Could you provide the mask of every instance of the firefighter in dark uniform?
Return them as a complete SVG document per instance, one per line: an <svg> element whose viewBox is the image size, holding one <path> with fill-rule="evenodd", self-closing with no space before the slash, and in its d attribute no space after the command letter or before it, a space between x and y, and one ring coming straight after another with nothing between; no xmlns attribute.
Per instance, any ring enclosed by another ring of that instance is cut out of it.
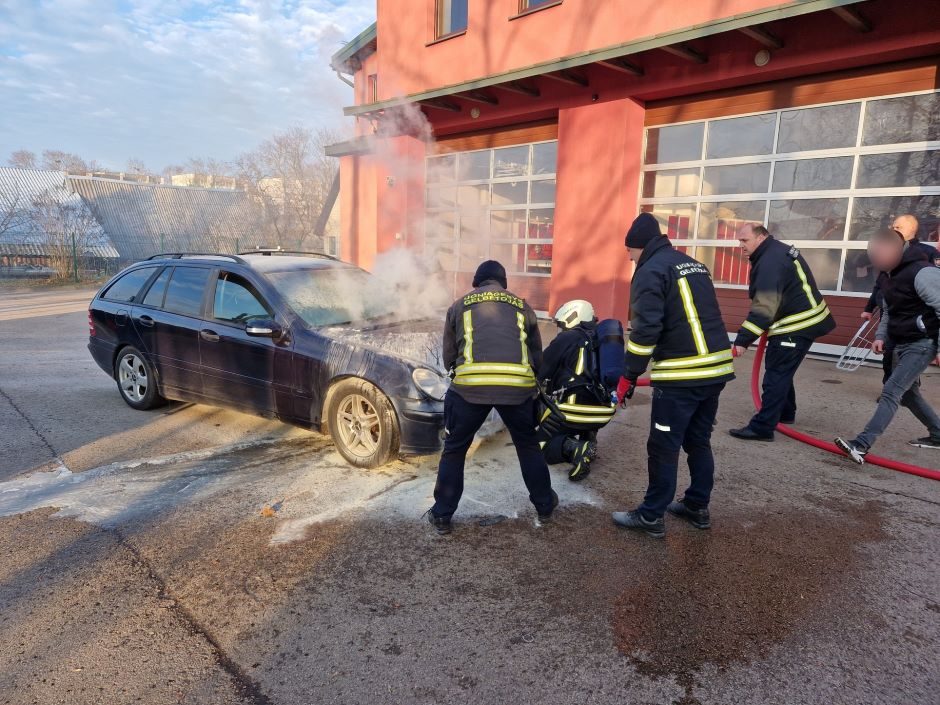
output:
<svg viewBox="0 0 940 705"><path fill-rule="evenodd" d="M794 423L797 408L793 378L814 340L834 330L836 325L826 302L818 290L812 272L798 249L773 238L763 226L746 224L738 233L738 238L750 261L749 289L750 311L737 334L734 344L735 356L742 355L748 347L764 333L768 336L761 408L745 427L729 430L731 436L744 440L773 441L777 422L788 424Z"/></svg>
<svg viewBox="0 0 940 705"><path fill-rule="evenodd" d="M434 493L435 503L426 515L439 534L450 534L452 516L456 510L463 491L465 457L474 437L494 406L507 427L515 447L530 500L536 507L540 520L547 522L558 503L558 496L552 489L549 471L536 436L536 374L542 358L541 338L535 313L525 301L507 290L506 271L500 263L491 260L481 263L473 277L473 290L456 301L448 310L443 337L443 362L454 378L445 398L445 439Z"/></svg>
<svg viewBox="0 0 940 705"><path fill-rule="evenodd" d="M636 266L631 285L632 328L626 348L624 376L629 384L625 397L630 399L637 380L652 359L651 384L653 388L650 429L647 445L649 482L644 500L636 510L613 513L613 522L628 528L641 530L658 539L665 536L664 512L668 511L702 529L710 528L709 504L714 475L714 461L710 440L722 390L734 376L731 351L710 274L703 264L673 248L668 238L661 234L655 217L645 212L634 221L626 237L626 245ZM680 448L687 452L691 481L682 499L674 502Z"/></svg>
<svg viewBox="0 0 940 705"><path fill-rule="evenodd" d="M572 463L567 477L573 481L580 481L587 477L597 453L597 431L609 422L616 410L616 404L611 402L611 390L616 388L619 374L606 381L602 379L599 355L598 323L591 304L584 300L574 300L561 305L553 318L561 331L546 348L539 377L552 408L542 408L539 439L548 464ZM621 358L623 348L621 335L620 352Z"/></svg>

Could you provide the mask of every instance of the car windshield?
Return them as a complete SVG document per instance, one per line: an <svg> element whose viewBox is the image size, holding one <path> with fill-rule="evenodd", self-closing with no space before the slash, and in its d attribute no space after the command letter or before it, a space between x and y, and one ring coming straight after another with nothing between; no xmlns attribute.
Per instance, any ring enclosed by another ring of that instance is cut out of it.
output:
<svg viewBox="0 0 940 705"><path fill-rule="evenodd" d="M264 273L296 313L310 326L317 327L375 321L393 316L396 310L396 299L393 292L377 278L362 270L351 268L315 268L270 272Z"/></svg>

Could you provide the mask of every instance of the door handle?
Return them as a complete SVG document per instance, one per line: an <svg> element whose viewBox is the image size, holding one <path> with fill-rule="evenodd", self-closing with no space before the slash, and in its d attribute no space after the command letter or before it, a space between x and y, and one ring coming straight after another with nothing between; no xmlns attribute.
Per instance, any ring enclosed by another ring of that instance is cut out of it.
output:
<svg viewBox="0 0 940 705"><path fill-rule="evenodd" d="M146 327L154 327L155 323L152 317L148 315L143 315L138 318L138 322L142 325Z"/></svg>
<svg viewBox="0 0 940 705"><path fill-rule="evenodd" d="M220 336L213 331L208 329L204 329L200 331L200 337L204 340L208 342L217 342L220 340Z"/></svg>

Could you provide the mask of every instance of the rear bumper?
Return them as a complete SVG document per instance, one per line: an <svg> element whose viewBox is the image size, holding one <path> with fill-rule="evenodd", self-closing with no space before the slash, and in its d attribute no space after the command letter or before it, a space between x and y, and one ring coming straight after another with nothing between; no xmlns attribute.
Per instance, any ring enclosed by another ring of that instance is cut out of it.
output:
<svg viewBox="0 0 940 705"><path fill-rule="evenodd" d="M395 405L397 409L401 436L400 445L400 454L405 455L428 455L440 452L442 445L442 434L444 426L444 401L397 399Z"/></svg>
<svg viewBox="0 0 940 705"><path fill-rule="evenodd" d="M101 369L110 376L114 375L113 364L115 346L105 343L97 338L91 337L87 347L92 357Z"/></svg>

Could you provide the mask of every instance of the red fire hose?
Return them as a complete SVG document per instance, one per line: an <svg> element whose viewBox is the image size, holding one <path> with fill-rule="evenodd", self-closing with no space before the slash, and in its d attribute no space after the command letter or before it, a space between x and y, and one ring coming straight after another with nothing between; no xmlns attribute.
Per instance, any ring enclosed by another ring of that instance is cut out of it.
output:
<svg viewBox="0 0 940 705"><path fill-rule="evenodd" d="M934 470L897 461L873 455L868 453L865 457L866 462L886 468L935 480L940 480L940 471ZM784 424L778 424L776 430L796 440L840 456L845 457L844 453L832 443L823 441L797 431ZM760 409L761 403L759 387L761 367L767 342L766 336L762 336L756 351L752 372L751 387L752 396L756 410Z"/></svg>
<svg viewBox="0 0 940 705"><path fill-rule="evenodd" d="M935 480L940 480L940 471L930 469L901 462L873 455L868 453L865 457L866 462L886 468ZM820 440L806 434L797 431L784 424L778 424L776 430L789 437L817 448L844 457L844 453L832 443ZM759 385L761 369L767 342L766 336L762 336L756 351L752 370L751 389L753 401L756 409L760 410L761 404ZM649 386L651 381L647 378L637 380L637 386Z"/></svg>

